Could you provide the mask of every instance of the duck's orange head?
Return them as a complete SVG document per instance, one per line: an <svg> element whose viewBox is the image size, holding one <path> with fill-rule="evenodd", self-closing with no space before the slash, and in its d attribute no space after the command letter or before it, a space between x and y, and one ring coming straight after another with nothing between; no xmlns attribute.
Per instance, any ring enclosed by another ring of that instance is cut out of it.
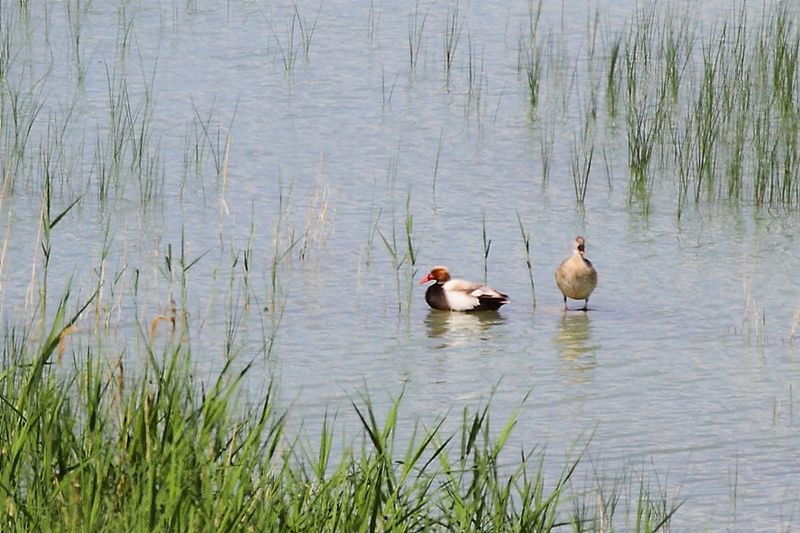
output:
<svg viewBox="0 0 800 533"><path fill-rule="evenodd" d="M420 280L421 285L426 283L430 281L435 281L438 283L444 283L450 280L450 274L447 268L443 266L434 266L429 273Z"/></svg>

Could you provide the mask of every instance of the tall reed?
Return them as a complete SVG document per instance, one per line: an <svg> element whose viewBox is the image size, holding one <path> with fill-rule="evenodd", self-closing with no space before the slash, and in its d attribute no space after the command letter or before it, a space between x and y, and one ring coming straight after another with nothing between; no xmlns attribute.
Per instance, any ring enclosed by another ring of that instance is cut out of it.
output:
<svg viewBox="0 0 800 533"><path fill-rule="evenodd" d="M449 87L452 68L462 31L466 20L464 16L459 9L459 1L456 0L448 10L445 23L445 28L443 38L443 44L444 66L446 83Z"/></svg>
<svg viewBox="0 0 800 533"><path fill-rule="evenodd" d="M798 123L800 94L800 38L796 12L781 3L764 9L763 18L750 19L743 5L703 35L699 35L690 14L652 7L637 13L629 29L611 42L607 66L606 99L609 116L613 117L619 100L625 105L630 199L648 199L656 179L674 177L679 217L686 200L750 200L760 205L797 206L800 195L797 177L800 170L800 144ZM618 57L624 62L624 93L617 95Z"/></svg>
<svg viewBox="0 0 800 533"><path fill-rule="evenodd" d="M482 223L481 227L482 231L483 255L483 263L484 283L488 283L488 259L490 252L492 241L487 235L486 226L486 218L485 211L482 215Z"/></svg>
<svg viewBox="0 0 800 533"><path fill-rule="evenodd" d="M430 6L423 12L420 11L419 0L415 0L413 11L409 16L408 29L409 66L411 71L415 69L420 56L423 43L424 28L430 11Z"/></svg>
<svg viewBox="0 0 800 533"><path fill-rule="evenodd" d="M406 291L406 309L410 312L414 286L414 280L418 271L416 265L418 257L418 247L415 243L413 224L413 215L411 211L411 193L409 192L406 197L403 227L404 237L398 237L394 209L392 213L392 222L391 233L386 236L377 225L377 219L375 228L389 255L395 280L398 313L403 311L403 300L401 296L401 290L405 281Z"/></svg>
<svg viewBox="0 0 800 533"><path fill-rule="evenodd" d="M261 15L276 45L285 74L292 77L301 51L304 59L308 60L312 42L317 28L322 7L322 0L312 21L301 13L298 3L293 0L291 4L292 10L284 31L280 35L273 25L271 18L261 10Z"/></svg>
<svg viewBox="0 0 800 533"><path fill-rule="evenodd" d="M517 70L525 79L530 113L533 117L538 107L540 96L540 82L542 74L542 59L541 46L539 42L538 29L542 5L541 0L534 7L533 0L530 0L528 8L528 26L520 37L518 49Z"/></svg>
<svg viewBox="0 0 800 533"><path fill-rule="evenodd" d="M583 113L583 124L579 133L575 135L574 142L572 148L572 155L570 168L572 176L576 201L582 205L585 200L589 178L591 171L594 153L594 123L596 119L596 105L593 94Z"/></svg>
<svg viewBox="0 0 800 533"><path fill-rule="evenodd" d="M532 307L535 311L536 305L536 300L535 285L533 271L533 266L531 254L531 237L530 232L526 231L519 213L517 211L517 219L521 235L525 253L526 265L531 289Z"/></svg>
<svg viewBox="0 0 800 533"><path fill-rule="evenodd" d="M487 82L485 74L485 57L482 51L480 60L478 60L477 51L473 45L472 37L468 34L468 48L467 83L468 88L467 93L467 100L465 106L465 117L469 117L474 106L476 120L479 127L482 126L482 120L485 113L485 94L487 92Z"/></svg>

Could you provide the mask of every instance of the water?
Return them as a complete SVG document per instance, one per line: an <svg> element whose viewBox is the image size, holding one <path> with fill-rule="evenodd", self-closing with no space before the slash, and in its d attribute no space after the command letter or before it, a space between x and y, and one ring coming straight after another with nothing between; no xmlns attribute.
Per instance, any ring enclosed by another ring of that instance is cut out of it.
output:
<svg viewBox="0 0 800 533"><path fill-rule="evenodd" d="M442 70L442 39L448 4L419 5L419 17L426 16L416 69L409 68L408 35L413 8L304 3L297 6L307 32L317 20L306 59L297 26L291 42L292 5L135 2L122 9L66 2L37 6L14 27L23 51L7 72L5 102L12 87L41 88L40 105L14 194L2 197L2 314L9 323L29 315L42 272L33 268L40 230L42 151L50 124L67 125L62 148L53 152L57 179L54 214L80 196L81 202L54 228L47 289L54 302L71 277L76 299L87 298L102 275L111 342L133 370L141 329L173 299L185 304L197 373L209 376L220 367L231 317L241 317L235 332L235 351L242 360L258 359L262 376L248 387L256 395L270 374L277 378L281 397L312 433L326 409L340 411L342 431L356 431L349 402L367 389L380 412L402 389L404 421L429 421L449 411L456 423L462 408L490 400L496 427L522 405L511 449L545 447L555 476L565 455L587 444L587 464L609 475L631 469L663 484L671 496L687 499L673 520L678 530L773 530L798 526L797 397L800 367L792 332L800 291L795 281L797 212L704 201L678 211L672 187L658 183L648 206L628 202L625 131L608 124L600 133L584 207L576 204L570 168L574 107L559 108L562 91L581 101L586 81L549 66L539 118L529 117L525 83L517 74L518 42L529 8L523 3L461 6L464 24L449 87ZM145 131L160 195L143 203L134 177L105 203L98 200L98 139L108 139L109 79L126 81L136 131ZM481 281L484 274L484 229L490 245L487 282L511 296L512 303L493 316L453 315L429 311L416 281L434 264L446 264L455 275ZM565 312L552 275L578 233L587 236L587 254L600 272L588 313ZM584 50L594 5L544 7L540 26L554 32L566 50ZM598 5L602 29L612 35L633 15L633 7ZM407 218L411 217L416 265L406 258L397 275L384 239L405 255ZM517 216L531 235L536 304L534 309ZM171 245L174 265L183 250L187 265L185 298L165 259ZM540 146L551 130L554 138L550 177L543 177ZM71 45L69 9L80 12L80 53ZM76 343L92 344L92 317L86 316ZM711 26L721 9L703 4L703 23ZM277 266L274 294L271 267L276 248L285 255ZM258 353L274 330L275 344L267 357ZM117 48L125 27L131 28L125 54ZM244 285L243 252L250 249L248 283ZM286 54L295 56L292 72L283 70Z"/></svg>

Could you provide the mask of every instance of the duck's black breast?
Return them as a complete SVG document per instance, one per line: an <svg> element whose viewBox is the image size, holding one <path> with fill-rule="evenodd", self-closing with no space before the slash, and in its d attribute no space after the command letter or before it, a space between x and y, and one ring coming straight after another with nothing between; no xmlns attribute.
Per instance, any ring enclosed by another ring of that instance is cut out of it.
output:
<svg viewBox="0 0 800 533"><path fill-rule="evenodd" d="M425 295L426 301L431 308L444 311L448 311L450 310L442 284L437 282L427 288Z"/></svg>

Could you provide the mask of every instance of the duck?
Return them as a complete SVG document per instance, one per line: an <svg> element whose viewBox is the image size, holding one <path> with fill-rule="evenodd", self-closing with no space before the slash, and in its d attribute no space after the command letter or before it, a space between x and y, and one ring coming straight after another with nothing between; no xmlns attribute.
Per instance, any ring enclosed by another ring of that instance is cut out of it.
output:
<svg viewBox="0 0 800 533"><path fill-rule="evenodd" d="M586 242L582 236L577 236L574 242L573 254L562 262L555 273L556 284L564 296L564 311L568 310L567 298L575 300L584 300L585 304L581 311L588 311L588 303L589 297L597 285L598 275L592 263L584 257Z"/></svg>
<svg viewBox="0 0 800 533"><path fill-rule="evenodd" d="M444 311L457 311L464 312L496 310L510 301L508 296L487 286L459 279L451 279L450 273L445 266L434 266L429 273L420 280L420 286L432 281L436 282L427 288L425 295L426 301L431 308Z"/></svg>

